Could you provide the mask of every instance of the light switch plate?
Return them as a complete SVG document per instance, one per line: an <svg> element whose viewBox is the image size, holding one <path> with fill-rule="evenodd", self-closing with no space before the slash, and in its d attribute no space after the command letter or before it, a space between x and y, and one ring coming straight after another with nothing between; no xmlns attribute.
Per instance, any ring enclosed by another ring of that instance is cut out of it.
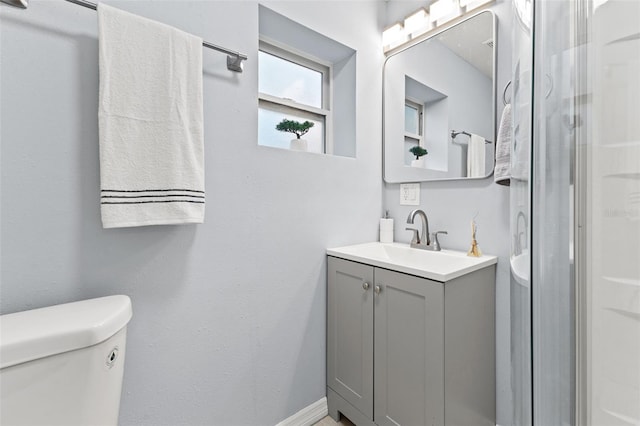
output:
<svg viewBox="0 0 640 426"><path fill-rule="evenodd" d="M400 205L409 205L418 206L420 203L420 183L413 183L409 184L400 184Z"/></svg>

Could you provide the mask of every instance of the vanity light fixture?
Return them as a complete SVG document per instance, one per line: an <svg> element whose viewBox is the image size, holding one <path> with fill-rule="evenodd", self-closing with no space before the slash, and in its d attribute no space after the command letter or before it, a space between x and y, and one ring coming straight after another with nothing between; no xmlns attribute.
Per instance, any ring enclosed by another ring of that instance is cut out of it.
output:
<svg viewBox="0 0 640 426"><path fill-rule="evenodd" d="M409 16L404 20L404 25L405 33L413 38L424 33L428 31L432 28L432 24L429 15L425 9L421 8Z"/></svg>
<svg viewBox="0 0 640 426"><path fill-rule="evenodd" d="M397 22L383 31L382 36L383 49L385 52L394 48L406 42L408 38L406 33L401 23Z"/></svg>

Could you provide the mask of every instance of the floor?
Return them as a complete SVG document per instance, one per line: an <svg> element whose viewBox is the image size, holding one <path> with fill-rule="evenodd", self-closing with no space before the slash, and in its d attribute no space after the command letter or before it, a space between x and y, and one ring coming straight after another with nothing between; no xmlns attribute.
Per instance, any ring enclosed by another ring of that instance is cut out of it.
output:
<svg viewBox="0 0 640 426"><path fill-rule="evenodd" d="M346 418L347 417L342 416L339 422L335 422L330 416L326 416L318 422L313 425L314 426L354 426L354 424Z"/></svg>

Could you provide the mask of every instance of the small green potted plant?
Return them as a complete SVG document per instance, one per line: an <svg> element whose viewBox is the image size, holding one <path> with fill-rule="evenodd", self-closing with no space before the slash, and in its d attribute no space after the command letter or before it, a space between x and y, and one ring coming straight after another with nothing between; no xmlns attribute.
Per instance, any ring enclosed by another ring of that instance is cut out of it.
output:
<svg viewBox="0 0 640 426"><path fill-rule="evenodd" d="M420 158L428 154L428 151L424 148L418 145L416 145L409 149L409 153L410 152L417 158L414 160L412 160L411 166L414 167L424 167L425 163L424 158Z"/></svg>
<svg viewBox="0 0 640 426"><path fill-rule="evenodd" d="M293 120L284 119L276 125L276 130L284 132L292 133L296 135L296 139L291 140L290 149L294 150L307 151L307 140L300 138L304 135L314 126L314 122L307 121L301 122Z"/></svg>

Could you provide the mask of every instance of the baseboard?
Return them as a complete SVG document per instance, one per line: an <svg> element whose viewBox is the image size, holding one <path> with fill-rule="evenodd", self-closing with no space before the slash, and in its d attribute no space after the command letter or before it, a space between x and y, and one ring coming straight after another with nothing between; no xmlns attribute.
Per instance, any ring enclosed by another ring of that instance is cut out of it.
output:
<svg viewBox="0 0 640 426"><path fill-rule="evenodd" d="M306 407L279 423L275 426L310 426L316 423L328 415L327 397L323 397L323 398Z"/></svg>

